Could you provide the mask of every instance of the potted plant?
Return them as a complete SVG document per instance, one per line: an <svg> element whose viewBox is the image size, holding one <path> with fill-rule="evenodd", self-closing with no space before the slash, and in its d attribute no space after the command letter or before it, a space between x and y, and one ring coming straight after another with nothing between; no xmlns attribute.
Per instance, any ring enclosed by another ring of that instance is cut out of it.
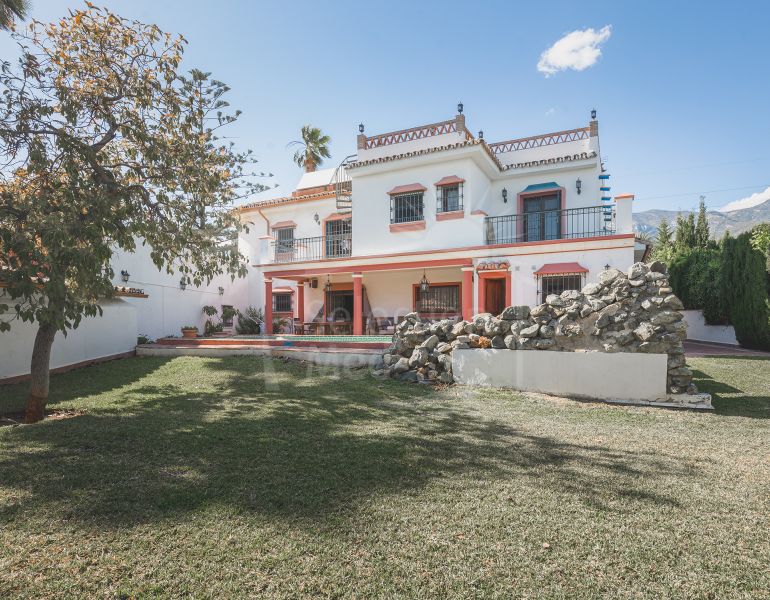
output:
<svg viewBox="0 0 770 600"><path fill-rule="evenodd" d="M237 314L237 322L235 328L238 335L256 335L260 333L262 324L264 320L264 315L262 309L249 306L244 312L238 311Z"/></svg>
<svg viewBox="0 0 770 600"><path fill-rule="evenodd" d="M184 338L196 338L198 335L198 330L197 326L191 325L184 325L181 329L182 334Z"/></svg>

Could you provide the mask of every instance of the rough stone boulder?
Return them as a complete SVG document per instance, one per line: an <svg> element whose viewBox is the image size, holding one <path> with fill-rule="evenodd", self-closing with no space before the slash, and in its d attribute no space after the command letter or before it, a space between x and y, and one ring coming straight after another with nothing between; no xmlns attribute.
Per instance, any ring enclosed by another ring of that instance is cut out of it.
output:
<svg viewBox="0 0 770 600"><path fill-rule="evenodd" d="M451 354L455 348L489 348L517 350L662 353L668 355L667 387L670 393L693 394L697 391L692 384L692 373L686 364L682 342L686 335L686 324L683 320L681 301L672 293L665 267L660 263L635 263L625 273L616 269L608 269L599 273L596 282L589 283L580 290L569 290L547 296L545 303L535 306L509 306L498 315L482 313L467 321L444 320L431 322L421 320L416 312L407 314L397 327L390 346L383 356L380 374L409 381L452 383Z"/></svg>

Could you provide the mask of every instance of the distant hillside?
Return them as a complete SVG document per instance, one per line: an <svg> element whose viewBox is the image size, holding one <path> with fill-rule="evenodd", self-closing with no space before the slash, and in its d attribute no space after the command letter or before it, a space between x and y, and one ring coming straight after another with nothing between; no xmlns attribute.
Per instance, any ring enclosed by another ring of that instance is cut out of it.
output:
<svg viewBox="0 0 770 600"><path fill-rule="evenodd" d="M707 216L712 237L719 240L728 229L734 236L744 232L763 222L770 222L770 200L761 204L748 208L728 212L708 211ZM633 214L634 230L640 233L645 233L654 238L661 219L666 218L673 227L678 213L686 214L691 211L649 210Z"/></svg>

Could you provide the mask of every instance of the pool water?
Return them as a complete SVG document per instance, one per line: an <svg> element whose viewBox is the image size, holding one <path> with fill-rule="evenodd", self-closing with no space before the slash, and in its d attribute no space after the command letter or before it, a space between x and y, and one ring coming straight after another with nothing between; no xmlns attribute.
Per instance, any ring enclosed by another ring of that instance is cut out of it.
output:
<svg viewBox="0 0 770 600"><path fill-rule="evenodd" d="M387 343L392 340L392 336L386 335L366 335L362 336L342 335L258 335L254 336L236 336L240 338L253 339L272 339L288 341L311 341L328 342L351 343Z"/></svg>

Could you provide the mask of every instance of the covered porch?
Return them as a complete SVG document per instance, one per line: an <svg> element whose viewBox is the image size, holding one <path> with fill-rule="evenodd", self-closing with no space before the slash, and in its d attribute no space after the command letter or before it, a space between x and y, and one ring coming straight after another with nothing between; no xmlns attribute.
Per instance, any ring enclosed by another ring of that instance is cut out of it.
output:
<svg viewBox="0 0 770 600"><path fill-rule="evenodd" d="M383 264L285 270L264 273L266 334L292 334L306 336L352 336L392 335L396 326L408 313L416 312L424 319L471 319L473 315L483 312L497 314L512 304L513 280L509 261L503 258L493 259L449 258Z"/></svg>

